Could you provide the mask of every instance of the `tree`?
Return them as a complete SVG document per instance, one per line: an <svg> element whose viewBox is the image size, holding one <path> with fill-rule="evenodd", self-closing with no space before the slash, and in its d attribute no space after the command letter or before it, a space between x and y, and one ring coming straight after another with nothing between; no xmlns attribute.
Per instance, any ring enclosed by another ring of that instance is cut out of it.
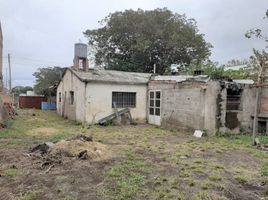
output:
<svg viewBox="0 0 268 200"><path fill-rule="evenodd" d="M247 32L245 35L246 38L252 38L252 36L256 36L254 37L264 40L266 42L268 42L268 36L263 34L263 31L261 29L257 28L255 29L251 29L248 31ZM267 8L264 19L268 19L268 10Z"/></svg>
<svg viewBox="0 0 268 200"><path fill-rule="evenodd" d="M89 45L95 49L95 61L97 65L101 65L108 69L127 71L144 72L152 72L155 63L159 74L163 74L168 67L172 64L176 64L180 66L188 66L194 58L200 63L206 60L211 54L210 49L212 45L206 42L203 34L199 34L195 19L187 19L185 15L181 15L173 13L168 9L164 8L147 11L140 9L136 11L132 10L126 10L123 12L116 12L111 14L101 21L102 28L91 30L85 30L84 35L89 39Z"/></svg>
<svg viewBox="0 0 268 200"><path fill-rule="evenodd" d="M48 67L44 68L38 68L37 72L36 72L32 75L35 76L36 80L36 84L34 86L34 90L36 94L38 94L48 96L55 96L56 94L56 87L57 85L60 81L65 68L57 67Z"/></svg>
<svg viewBox="0 0 268 200"><path fill-rule="evenodd" d="M253 76L254 80L257 80L257 78L260 66L260 59L264 59L265 63L266 62L268 61L268 53L266 50L268 47L268 37L267 32L265 35L262 30L258 28L255 29L250 29L245 35L245 37L251 39L249 38L255 37L262 40L266 43L267 43L266 49L261 50L253 49L253 56L250 57L250 69L249 67L250 72ZM264 19L268 19L268 10L267 8ZM268 74L267 69L264 74L264 78L267 79Z"/></svg>
<svg viewBox="0 0 268 200"><path fill-rule="evenodd" d="M28 91L33 91L33 88L30 86L17 86L12 88L12 94L13 92L15 96L20 96L18 95L23 94L27 92Z"/></svg>

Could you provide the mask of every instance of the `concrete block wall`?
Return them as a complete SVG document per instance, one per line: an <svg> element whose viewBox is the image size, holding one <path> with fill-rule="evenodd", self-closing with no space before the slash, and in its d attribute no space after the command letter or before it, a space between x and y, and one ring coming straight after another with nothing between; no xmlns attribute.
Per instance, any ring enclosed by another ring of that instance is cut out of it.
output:
<svg viewBox="0 0 268 200"><path fill-rule="evenodd" d="M163 90L162 95L162 122L164 126L175 126L175 127L187 130L202 129L204 128L204 100L205 96L201 88L195 87L197 88L178 88Z"/></svg>
<svg viewBox="0 0 268 200"><path fill-rule="evenodd" d="M217 96L216 94L220 92L220 84L217 82L202 83L198 82L185 82L177 83L173 81L150 81L148 87L149 90L159 90L162 92L161 115L161 126L165 127L181 129L189 131L193 131L197 129L202 130L206 129L210 133L214 133L217 128L217 120L216 115L218 111L217 104Z"/></svg>

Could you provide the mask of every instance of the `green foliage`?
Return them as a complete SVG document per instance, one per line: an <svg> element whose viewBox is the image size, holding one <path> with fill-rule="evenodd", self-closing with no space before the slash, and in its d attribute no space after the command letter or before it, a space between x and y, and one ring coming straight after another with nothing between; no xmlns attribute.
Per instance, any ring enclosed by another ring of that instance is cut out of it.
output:
<svg viewBox="0 0 268 200"><path fill-rule="evenodd" d="M96 64L101 65L108 69L127 71L144 72L152 72L154 63L157 67L157 73L162 74L169 68L171 64L177 64L180 66L188 66L194 58L200 63L205 60L210 56L210 49L212 45L206 42L203 34L199 34L195 19L187 19L185 15L180 15L172 12L166 8L147 11L140 9L136 11L132 10L126 10L122 12L115 12L106 17L101 23L104 27L93 30L85 30L84 35L89 39L89 44L96 50L95 55Z"/></svg>
<svg viewBox="0 0 268 200"><path fill-rule="evenodd" d="M12 89L12 94L13 92L15 96L19 96L19 95L27 92L28 91L33 91L33 88L30 86L17 86L13 88Z"/></svg>
<svg viewBox="0 0 268 200"><path fill-rule="evenodd" d="M268 36L263 34L263 31L261 29L257 28L254 29L253 27L252 29L248 30L245 35L246 38L252 38L253 36L260 39L265 40L263 41L268 42ZM265 15L267 15L263 18L266 19L268 18L268 10L267 8Z"/></svg>
<svg viewBox="0 0 268 200"><path fill-rule="evenodd" d="M251 74L254 75L254 80L257 80L258 73L260 66L260 58L264 58L264 62L268 60L268 53L264 49L261 51L259 51L255 49L253 49L253 56L251 56ZM261 29L257 28L258 29L250 29L245 35L246 38L250 38L254 37L262 40L267 44L266 49L268 48L268 35L265 35ZM268 18L268 10L267 8L265 15L267 15L263 18L266 19ZM268 74L266 69L266 73L264 75L264 79L267 78Z"/></svg>
<svg viewBox="0 0 268 200"><path fill-rule="evenodd" d="M246 69L232 70L226 70L226 66L224 65L219 66L218 63L210 61L207 61L202 63L198 63L198 61L194 60L193 60L189 66L189 67L185 69L185 72L190 75L193 75L195 70L200 70L204 71L204 74L208 75L213 79L247 79L252 78L251 73L252 72Z"/></svg>
<svg viewBox="0 0 268 200"><path fill-rule="evenodd" d="M34 86L34 91L38 94L49 96L49 95L54 96L56 95L56 87L57 85L60 81L65 68L57 67L47 67L45 68L39 68L33 75L36 79L36 83Z"/></svg>

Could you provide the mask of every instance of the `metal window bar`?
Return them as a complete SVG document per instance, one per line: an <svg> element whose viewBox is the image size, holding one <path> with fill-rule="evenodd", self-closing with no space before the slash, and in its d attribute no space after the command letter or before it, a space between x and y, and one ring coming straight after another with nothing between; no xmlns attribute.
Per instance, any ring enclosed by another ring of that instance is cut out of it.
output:
<svg viewBox="0 0 268 200"><path fill-rule="evenodd" d="M112 107L114 108L113 102L115 102L117 106L117 107L122 108L132 107L136 107L136 93L134 92L112 92Z"/></svg>

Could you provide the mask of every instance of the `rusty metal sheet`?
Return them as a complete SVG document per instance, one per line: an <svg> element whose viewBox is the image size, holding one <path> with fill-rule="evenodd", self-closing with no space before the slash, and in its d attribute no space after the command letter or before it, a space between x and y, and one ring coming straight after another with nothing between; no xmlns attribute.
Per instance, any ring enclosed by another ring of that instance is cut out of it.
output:
<svg viewBox="0 0 268 200"><path fill-rule="evenodd" d="M39 96L20 96L19 99L19 107L23 109L24 108L32 108L41 109L41 102L45 102L47 101L47 97Z"/></svg>

